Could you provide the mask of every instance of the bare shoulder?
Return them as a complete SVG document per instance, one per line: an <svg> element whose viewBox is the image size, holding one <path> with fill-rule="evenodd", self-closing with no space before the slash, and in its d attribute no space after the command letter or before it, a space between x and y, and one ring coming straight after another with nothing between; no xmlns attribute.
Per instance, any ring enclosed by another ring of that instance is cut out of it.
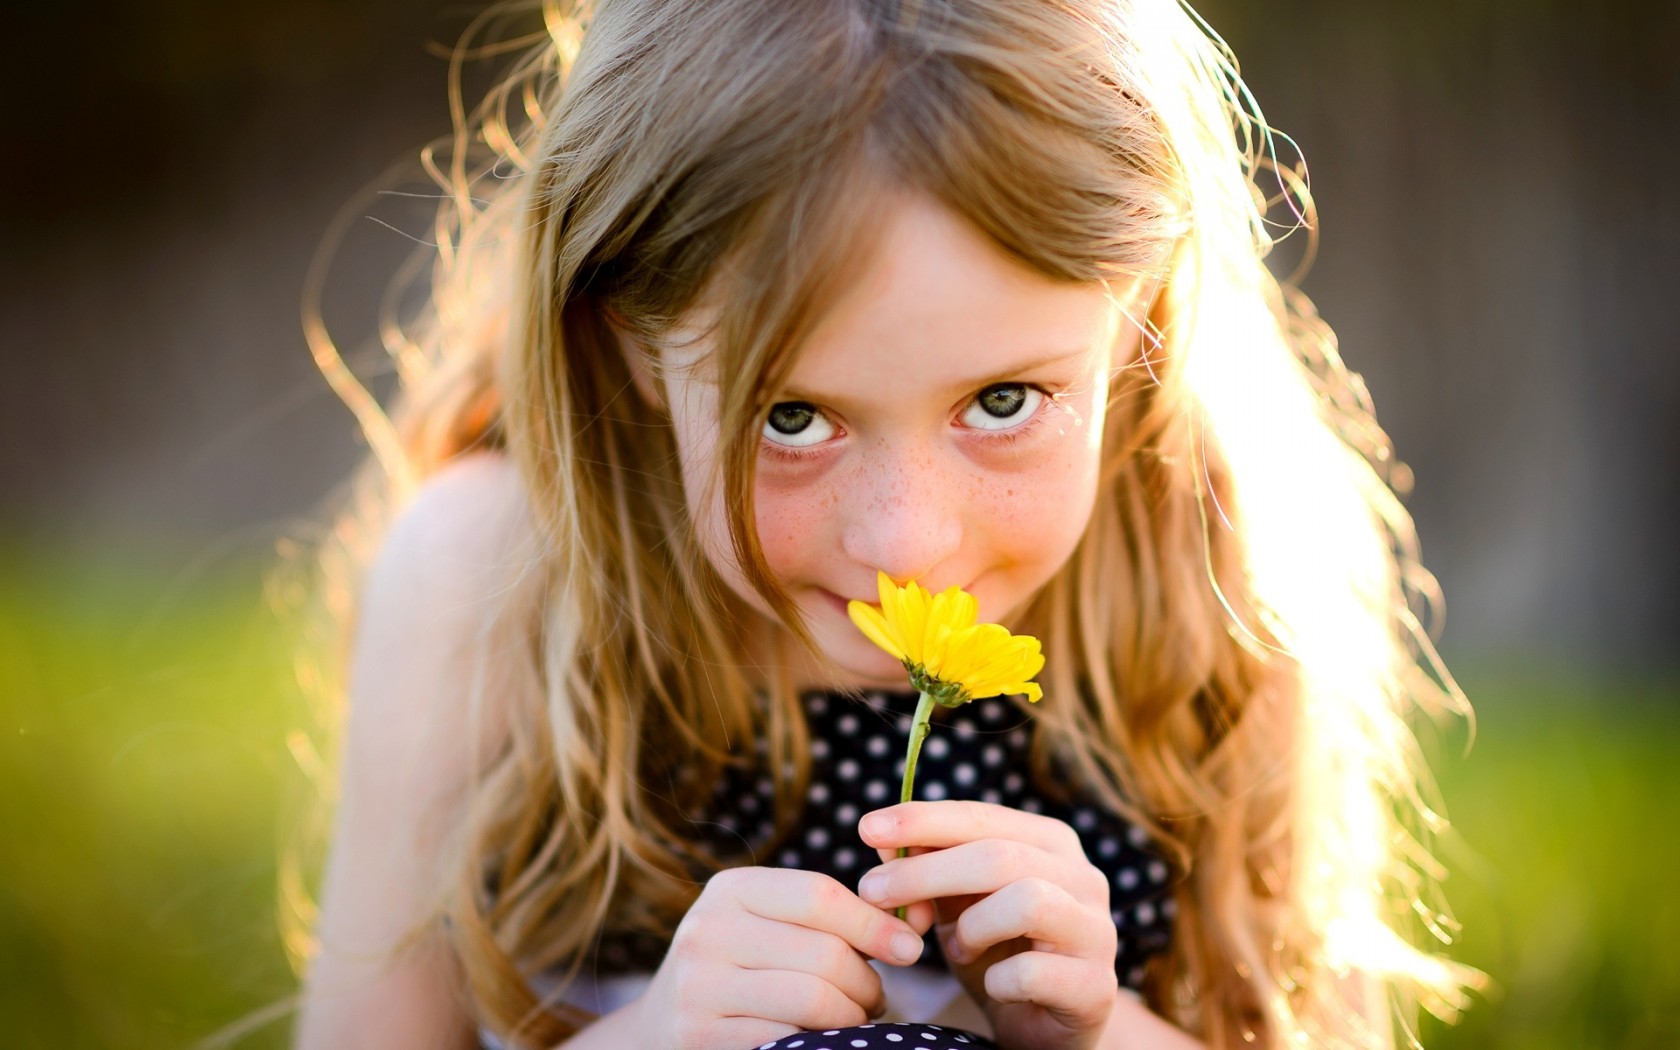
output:
<svg viewBox="0 0 1680 1050"><path fill-rule="evenodd" d="M368 576L364 603L430 597L453 602L475 597L488 601L516 578L532 559L536 538L530 524L525 488L515 466L499 453L481 452L455 462L428 479L392 525ZM443 616L457 610L445 607L432 610Z"/></svg>
<svg viewBox="0 0 1680 1050"><path fill-rule="evenodd" d="M350 680L352 739L377 735L389 746L419 751L415 760L430 768L433 782L455 781L469 755L460 747L470 734L478 739L482 756L495 748L495 735L506 727L503 708L511 682L508 676L519 602L529 602L538 551L523 485L514 465L498 453L479 453L450 465L427 481L391 527L365 581L355 633ZM363 740L389 761L400 757Z"/></svg>

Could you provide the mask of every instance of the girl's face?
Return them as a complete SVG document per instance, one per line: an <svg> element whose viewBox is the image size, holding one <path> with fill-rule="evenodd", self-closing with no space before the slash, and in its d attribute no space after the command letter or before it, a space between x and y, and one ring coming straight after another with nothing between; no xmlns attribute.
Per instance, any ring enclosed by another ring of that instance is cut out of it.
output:
<svg viewBox="0 0 1680 1050"><path fill-rule="evenodd" d="M768 567L805 617L815 641L843 674L799 668L800 685L903 686L904 668L862 636L845 613L848 599L876 600L877 569L900 583L914 579L933 592L957 584L977 597L981 619L1007 623L1068 558L1084 531L1094 503L1110 370L1138 345L1138 330L1109 289L1055 282L1008 258L968 224L927 198L911 196L882 214L880 250L827 314L802 350L759 438L755 502L757 530ZM717 388L705 368L706 340L674 353L664 392L676 432L689 507L704 550L736 593L763 613L771 610L740 573L729 540L721 494L711 482L718 440Z"/></svg>

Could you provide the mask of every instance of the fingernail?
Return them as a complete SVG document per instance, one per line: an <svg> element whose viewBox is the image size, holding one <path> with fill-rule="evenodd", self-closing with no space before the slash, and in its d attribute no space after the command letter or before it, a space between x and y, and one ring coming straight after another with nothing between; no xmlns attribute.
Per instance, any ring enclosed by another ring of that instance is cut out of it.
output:
<svg viewBox="0 0 1680 1050"><path fill-rule="evenodd" d="M895 934L892 943L892 950L894 958L903 963L912 963L919 959L924 947L922 939L909 932L900 932Z"/></svg>
<svg viewBox="0 0 1680 1050"><path fill-rule="evenodd" d="M896 817L877 812L864 816L860 822L860 833L865 834L873 838L883 837L891 834L896 825Z"/></svg>
<svg viewBox="0 0 1680 1050"><path fill-rule="evenodd" d="M953 933L945 938L943 945L945 955L950 959L957 962L966 961L956 934Z"/></svg>
<svg viewBox="0 0 1680 1050"><path fill-rule="evenodd" d="M858 892L860 896L866 899L874 901L885 899L887 878L877 867L868 873L860 880Z"/></svg>

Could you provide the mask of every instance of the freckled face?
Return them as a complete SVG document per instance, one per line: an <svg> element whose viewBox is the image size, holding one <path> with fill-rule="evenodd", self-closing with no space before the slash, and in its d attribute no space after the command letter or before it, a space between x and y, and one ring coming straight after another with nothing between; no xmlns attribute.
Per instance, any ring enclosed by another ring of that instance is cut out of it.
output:
<svg viewBox="0 0 1680 1050"><path fill-rule="evenodd" d="M806 685L903 685L903 668L857 632L845 613L846 599L876 600L876 571L938 591L954 583L977 596L981 619L1007 623L1068 558L1086 527L1094 501L1109 376L1116 354L1136 345L1137 331L1105 287L1054 282L1008 258L965 222L931 200L911 196L883 215L881 250L825 317L798 358L762 430L754 496L757 531L770 570L802 611L820 648L843 672ZM716 391L701 369L668 372L666 396L676 430L690 508L703 548L735 591L762 613L770 610L740 574L730 547L720 493L709 482L717 448Z"/></svg>

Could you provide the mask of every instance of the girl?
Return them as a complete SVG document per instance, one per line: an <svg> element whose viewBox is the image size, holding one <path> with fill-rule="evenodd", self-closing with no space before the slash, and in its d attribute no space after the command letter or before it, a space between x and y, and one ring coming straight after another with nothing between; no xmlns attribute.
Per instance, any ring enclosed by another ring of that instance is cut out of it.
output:
<svg viewBox="0 0 1680 1050"><path fill-rule="evenodd" d="M1305 192L1267 153L1270 140L1221 45L1172 0L582 0L543 7L545 32L459 133L447 163L425 155L446 191L429 304L418 325L388 331L402 389L388 422L315 330L316 354L362 420L376 456L325 558L328 610L354 626L336 823L314 930L297 1045L704 1048L979 1047L1391 1046L1421 1006L1450 1017L1478 976L1422 949L1419 924L1442 933L1428 834L1440 827L1409 729L1415 712L1468 711L1412 609L1430 596L1386 435L1307 302L1267 273L1264 180ZM1043 703L985 697L934 726L915 802L890 806L911 705L902 668L847 621L846 602L872 599L877 575L972 592L983 617L1044 640Z"/></svg>

